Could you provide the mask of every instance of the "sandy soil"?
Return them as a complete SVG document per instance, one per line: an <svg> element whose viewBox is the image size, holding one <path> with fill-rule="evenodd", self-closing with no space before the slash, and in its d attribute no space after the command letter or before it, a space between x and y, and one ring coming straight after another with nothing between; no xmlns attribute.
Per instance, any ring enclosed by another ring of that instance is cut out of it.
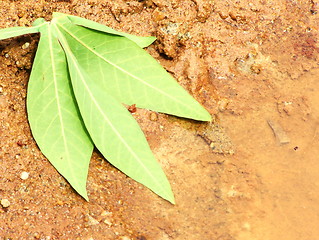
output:
<svg viewBox="0 0 319 240"><path fill-rule="evenodd" d="M319 21L317 12L319 7L317 0L289 1L245 1L161 0L129 1L31 0L27 1L2 0L0 4L0 28L16 26L29 26L36 18L43 17L49 20L53 11L72 14L99 22L119 30L142 36L153 35L159 39L146 50L161 63L215 118L214 124L210 125L159 114L156 121L150 119L150 111L139 109L135 115L145 133L155 155L162 165L172 185L178 203L174 206L160 198L144 187L130 179L107 163L96 151L93 155L87 185L90 202L83 200L54 169L37 148L29 129L25 108L26 88L38 40L37 34L0 41L0 185L0 239L131 239L139 240L152 239L161 240L206 239L235 240L250 239L313 240L319 237L319 117L319 100L318 31ZM21 172L29 172L29 177L25 180L21 179ZM21 47L27 42L31 44L27 49Z"/></svg>

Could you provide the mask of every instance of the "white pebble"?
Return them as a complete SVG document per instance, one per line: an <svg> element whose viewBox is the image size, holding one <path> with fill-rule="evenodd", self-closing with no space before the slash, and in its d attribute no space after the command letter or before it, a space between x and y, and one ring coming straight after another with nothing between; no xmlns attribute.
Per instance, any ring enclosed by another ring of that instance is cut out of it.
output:
<svg viewBox="0 0 319 240"><path fill-rule="evenodd" d="M29 47L31 45L29 44L31 43L27 42L22 45L22 49L25 49Z"/></svg>
<svg viewBox="0 0 319 240"><path fill-rule="evenodd" d="M125 236L121 236L120 239L121 240L131 240L129 237Z"/></svg>
<svg viewBox="0 0 319 240"><path fill-rule="evenodd" d="M21 179L24 180L28 179L29 175L29 173L27 172L22 172L20 176Z"/></svg>
<svg viewBox="0 0 319 240"><path fill-rule="evenodd" d="M10 201L7 199L2 199L0 203L1 203L2 207L6 208L10 206Z"/></svg>

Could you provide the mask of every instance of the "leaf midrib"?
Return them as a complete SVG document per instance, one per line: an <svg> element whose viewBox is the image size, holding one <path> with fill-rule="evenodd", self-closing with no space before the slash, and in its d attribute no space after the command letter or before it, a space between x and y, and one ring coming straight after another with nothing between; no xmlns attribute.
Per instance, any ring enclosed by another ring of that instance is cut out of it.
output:
<svg viewBox="0 0 319 240"><path fill-rule="evenodd" d="M51 31L52 31L50 24L48 24L48 33L50 57L51 64L52 66L53 77L53 81L55 89L55 93L58 111L59 120L61 127L61 134L65 151L66 157L68 159L70 159L70 155L67 143L66 135L65 135L63 118L61 108L61 103L58 91L58 85L56 73L56 66L54 60L53 46L52 39L52 35ZM68 162L66 163L70 166L68 168L71 173L73 177L73 179L77 179L76 175L73 170L73 168L70 164L70 161L65 161L65 159L60 158L59 161L63 160L63 162ZM76 184L76 189L80 189L82 187L77 184L77 180L71 184L73 185Z"/></svg>

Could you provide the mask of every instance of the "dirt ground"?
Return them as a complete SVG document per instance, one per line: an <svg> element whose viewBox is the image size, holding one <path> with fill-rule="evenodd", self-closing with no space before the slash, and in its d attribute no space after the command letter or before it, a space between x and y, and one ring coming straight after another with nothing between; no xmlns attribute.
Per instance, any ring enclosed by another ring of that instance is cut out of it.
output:
<svg viewBox="0 0 319 240"><path fill-rule="evenodd" d="M142 36L155 36L159 39L146 50L164 66L214 117L214 123L210 125L156 113L158 119L150 118L151 111L138 109L135 115L143 130L155 155L162 165L171 183L176 199L176 206L166 202L141 185L126 177L95 152L91 161L87 186L90 203L81 198L56 171L41 153L32 137L27 120L26 109L26 88L38 40L37 33L0 42L0 197L0 239L60 239L185 240L210 239L226 240L267 239L312 240L319 238L319 115L318 16L319 4L317 0L238 1L180 0L99 1L63 0L49 1L41 0L2 0L0 4L0 28L19 26L29 26L36 18L43 17L49 20L53 11L72 14L99 22L119 30ZM29 177L23 180L20 175L28 171Z"/></svg>

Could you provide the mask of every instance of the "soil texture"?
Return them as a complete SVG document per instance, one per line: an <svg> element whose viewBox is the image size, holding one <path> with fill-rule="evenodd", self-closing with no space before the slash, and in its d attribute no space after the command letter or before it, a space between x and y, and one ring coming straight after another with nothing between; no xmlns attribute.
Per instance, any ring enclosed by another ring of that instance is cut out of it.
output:
<svg viewBox="0 0 319 240"><path fill-rule="evenodd" d="M27 85L39 37L37 33L0 41L0 239L59 239L186 240L215 239L224 240L271 239L308 240L319 239L319 69L318 18L319 2L315 0L270 0L236 1L224 0L134 0L128 1L86 0L2 0L0 4L0 28L19 26L29 26L36 19L42 17L50 21L53 12L63 12L96 21L118 30L141 36L157 36L157 41L146 49L174 78L210 112L214 119L213 123L200 123L138 108L134 114L145 134L154 154L162 166L172 186L176 199L176 206L160 198L113 167L95 150L91 160L87 186L90 202L83 200L57 172L39 150L31 134L27 119L26 108Z"/></svg>

